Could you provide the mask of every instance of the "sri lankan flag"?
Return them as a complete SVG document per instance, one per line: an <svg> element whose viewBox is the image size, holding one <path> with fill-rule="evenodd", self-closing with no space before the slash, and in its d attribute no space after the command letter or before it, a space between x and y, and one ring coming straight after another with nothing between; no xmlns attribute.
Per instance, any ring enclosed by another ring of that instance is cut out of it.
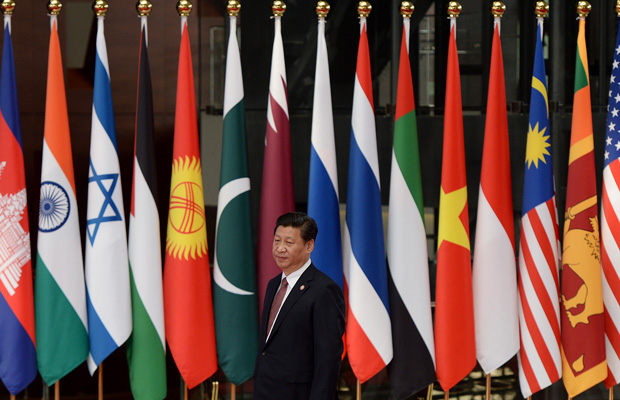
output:
<svg viewBox="0 0 620 400"><path fill-rule="evenodd" d="M574 397L605 379L607 375L604 334L604 323L601 274L599 227L590 92L588 66L585 37L585 17L579 17L579 24L575 76L575 86L565 212L561 278L561 321L563 380L570 397Z"/></svg>

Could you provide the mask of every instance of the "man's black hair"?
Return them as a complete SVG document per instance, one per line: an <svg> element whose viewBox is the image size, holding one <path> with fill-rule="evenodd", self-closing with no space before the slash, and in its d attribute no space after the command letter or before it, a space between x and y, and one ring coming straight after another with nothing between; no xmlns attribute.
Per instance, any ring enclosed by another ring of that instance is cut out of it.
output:
<svg viewBox="0 0 620 400"><path fill-rule="evenodd" d="M277 219L275 228L274 229L274 234L279 226L288 227L299 228L301 238L306 242L316 239L318 232L318 227L315 220L304 213L300 212L290 212L282 215Z"/></svg>

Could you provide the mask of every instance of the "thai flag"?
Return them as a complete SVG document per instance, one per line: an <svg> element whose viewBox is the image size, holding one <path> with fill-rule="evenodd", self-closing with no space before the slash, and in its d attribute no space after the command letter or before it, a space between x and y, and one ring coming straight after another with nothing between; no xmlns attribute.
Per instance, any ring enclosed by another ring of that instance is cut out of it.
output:
<svg viewBox="0 0 620 400"><path fill-rule="evenodd" d="M346 223L344 235L344 257L345 293L348 301L346 326L347 348L350 364L357 379L363 383L375 375L391 361L393 353L387 282L387 271L384 241L380 186L370 61L365 17L360 17L361 29L353 100L347 202Z"/></svg>
<svg viewBox="0 0 620 400"><path fill-rule="evenodd" d="M96 49L95 78L93 99L87 216L87 236L85 250L85 268L90 349L88 360L89 369L92 374L103 360L126 341L132 331L132 320L127 243L120 174L110 83L110 79L104 31L104 17L99 16Z"/></svg>

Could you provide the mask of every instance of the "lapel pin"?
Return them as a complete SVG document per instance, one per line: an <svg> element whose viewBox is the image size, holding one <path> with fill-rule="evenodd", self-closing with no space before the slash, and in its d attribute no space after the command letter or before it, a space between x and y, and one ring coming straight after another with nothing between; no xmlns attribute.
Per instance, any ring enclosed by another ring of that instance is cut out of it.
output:
<svg viewBox="0 0 620 400"><path fill-rule="evenodd" d="M301 285L300 288L300 290L304 290L305 289L305 285Z"/></svg>

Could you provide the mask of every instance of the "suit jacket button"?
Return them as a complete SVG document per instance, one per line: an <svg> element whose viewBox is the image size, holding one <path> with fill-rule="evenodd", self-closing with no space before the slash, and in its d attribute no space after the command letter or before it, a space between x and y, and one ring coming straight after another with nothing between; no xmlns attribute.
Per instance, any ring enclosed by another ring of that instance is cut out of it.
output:
<svg viewBox="0 0 620 400"><path fill-rule="evenodd" d="M264 356L267 354L266 351L263 351L262 354Z"/></svg>

